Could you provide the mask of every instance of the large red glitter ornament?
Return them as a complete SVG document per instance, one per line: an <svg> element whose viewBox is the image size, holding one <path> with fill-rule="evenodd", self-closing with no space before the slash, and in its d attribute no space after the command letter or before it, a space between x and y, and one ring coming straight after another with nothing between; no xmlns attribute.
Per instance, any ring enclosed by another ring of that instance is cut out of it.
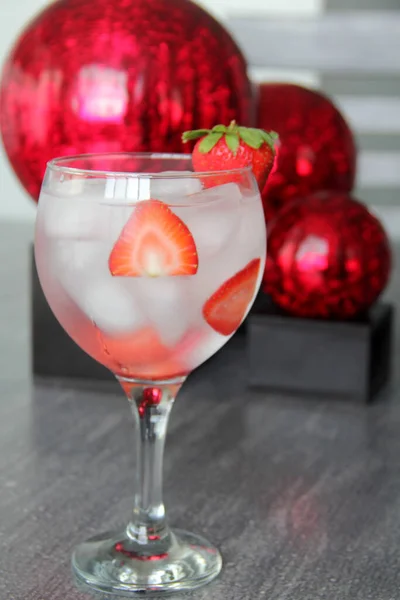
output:
<svg viewBox="0 0 400 600"><path fill-rule="evenodd" d="M113 151L182 151L181 133L186 130L212 127L217 122L229 123L231 119L250 124L252 115L252 87L246 73L246 64L240 51L226 30L204 10L189 0L59 0L46 8L23 32L6 62L1 85L1 129L5 147L14 170L29 193L37 200L46 162L53 157L79 153Z"/></svg>
<svg viewBox="0 0 400 600"><path fill-rule="evenodd" d="M381 224L362 204L345 193L323 192L293 202L281 211L269 230L267 257L263 288L280 307L297 316L327 318L346 319L366 311L384 290L389 278L391 262L391 254L388 239Z"/></svg>
<svg viewBox="0 0 400 600"><path fill-rule="evenodd" d="M351 191L354 184L356 164L356 149L352 132L338 110L328 98L319 92L293 84L277 83L263 83L259 87L258 127L279 132L280 143L274 168L263 191L263 199L267 222L276 215L278 210L292 198L301 197L319 190L328 190Z"/></svg>

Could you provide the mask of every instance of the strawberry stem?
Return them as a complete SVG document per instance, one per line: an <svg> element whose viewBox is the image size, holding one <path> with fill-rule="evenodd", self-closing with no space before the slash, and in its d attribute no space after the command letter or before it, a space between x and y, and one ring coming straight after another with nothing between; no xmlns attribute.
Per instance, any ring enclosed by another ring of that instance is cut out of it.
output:
<svg viewBox="0 0 400 600"><path fill-rule="evenodd" d="M182 134L182 141L185 143L189 141L193 141L202 138L199 147L199 151L203 153L209 153L223 136L224 137L228 147L235 156L240 144L239 138L250 147L254 149L258 149L265 143L270 147L273 153L275 153L275 143L279 136L273 131L267 132L261 129L251 128L238 126L236 121L232 120L228 126L222 125L217 125L210 129L200 129L191 131L187 131Z"/></svg>

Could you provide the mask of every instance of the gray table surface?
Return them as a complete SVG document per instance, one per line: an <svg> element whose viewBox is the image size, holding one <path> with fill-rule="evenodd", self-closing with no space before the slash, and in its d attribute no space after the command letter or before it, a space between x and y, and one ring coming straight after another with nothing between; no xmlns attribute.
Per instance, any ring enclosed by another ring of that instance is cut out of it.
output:
<svg viewBox="0 0 400 600"><path fill-rule="evenodd" d="M221 577L212 585L188 597L200 600L287 600L396 600L400 593L400 387L395 352L393 388L381 402L369 407L331 401L290 399L249 391L245 386L246 369L242 347L234 342L208 366L193 374L183 389L172 416L165 462L165 496L171 523L204 533L222 549L225 564ZM83 391L60 382L33 383L30 375L28 245L32 233L30 226L0 226L0 316L1 338L0 394L0 600L83 600L89 597L76 590L71 580L69 566L71 549L78 542L96 532L122 525L129 515L132 490L133 442L127 407L117 387L101 391ZM399 274L395 274L389 294L394 299L400 289Z"/></svg>

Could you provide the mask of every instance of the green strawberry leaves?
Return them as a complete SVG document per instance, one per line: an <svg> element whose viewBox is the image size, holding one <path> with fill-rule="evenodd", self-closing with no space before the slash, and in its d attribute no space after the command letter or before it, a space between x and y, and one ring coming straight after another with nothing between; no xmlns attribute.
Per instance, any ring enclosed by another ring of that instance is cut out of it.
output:
<svg viewBox="0 0 400 600"><path fill-rule="evenodd" d="M222 137L224 135L221 131L221 133L213 133L211 132L202 139L199 145L199 148L200 152L204 153L208 153L217 143Z"/></svg>
<svg viewBox="0 0 400 600"><path fill-rule="evenodd" d="M199 129L197 130L187 131L182 134L182 140L184 143L197 139L206 135L211 131L207 129Z"/></svg>
<svg viewBox="0 0 400 600"><path fill-rule="evenodd" d="M184 132L181 139L184 143L202 138L198 147L201 153L209 153L223 136L226 144L234 156L236 155L240 145L240 139L248 146L254 149L260 149L265 142L275 153L275 144L278 139L278 135L275 131L267 132L261 129L238 126L235 121L232 121L229 126L221 125L217 125L210 129L201 129Z"/></svg>
<svg viewBox="0 0 400 600"><path fill-rule="evenodd" d="M225 136L225 140L228 147L234 155L236 155L239 148L239 144L240 144L238 135L235 133L226 133Z"/></svg>
<svg viewBox="0 0 400 600"><path fill-rule="evenodd" d="M259 149L263 144L263 143L267 143L274 152L275 150L275 143L279 137L277 133L272 131L271 132L267 132L261 129L251 128L239 127L239 134L242 140L249 146L255 149Z"/></svg>
<svg viewBox="0 0 400 600"><path fill-rule="evenodd" d="M266 143L270 146L273 151L275 151L275 144L279 139L279 134L274 131L267 132L263 130L260 130L263 138Z"/></svg>
<svg viewBox="0 0 400 600"><path fill-rule="evenodd" d="M254 130L250 128L240 127L239 130L239 134L242 140L249 146L256 149L260 148L264 141L260 132L260 130Z"/></svg>
<svg viewBox="0 0 400 600"><path fill-rule="evenodd" d="M223 125L217 125L213 127L212 132L222 133L226 133L227 131L227 127Z"/></svg>

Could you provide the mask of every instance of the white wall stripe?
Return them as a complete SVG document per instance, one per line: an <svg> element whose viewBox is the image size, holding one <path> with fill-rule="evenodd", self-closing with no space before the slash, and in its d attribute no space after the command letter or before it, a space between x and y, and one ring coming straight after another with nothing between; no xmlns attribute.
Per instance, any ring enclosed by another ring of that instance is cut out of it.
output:
<svg viewBox="0 0 400 600"><path fill-rule="evenodd" d="M337 105L349 120L356 131L364 133L379 133L396 134L400 133L400 97L360 96L335 96L334 100Z"/></svg>
<svg viewBox="0 0 400 600"><path fill-rule="evenodd" d="M369 209L382 223L388 235L391 240L396 242L400 240L400 207L388 206L370 205Z"/></svg>
<svg viewBox="0 0 400 600"><path fill-rule="evenodd" d="M318 17L306 19L246 18L233 17L228 19L228 25L240 43L252 65L282 68L299 68L316 69L326 72L347 72L352 71L360 73L373 72L400 74L400 11L367 11L356 13L326 13Z"/></svg>
<svg viewBox="0 0 400 600"><path fill-rule="evenodd" d="M266 15L298 17L311 16L322 13L324 9L324 0L226 0L196 0L197 3L203 6L210 12L220 17L224 17L234 15Z"/></svg>
<svg viewBox="0 0 400 600"><path fill-rule="evenodd" d="M396 186L400 186L400 152L361 152L359 156L357 185L360 187L370 187L379 186L384 188Z"/></svg>
<svg viewBox="0 0 400 600"><path fill-rule="evenodd" d="M321 79L318 72L314 71L297 69L279 69L259 67L249 67L249 75L252 80L256 82L285 82L294 83L305 86L318 89L320 87Z"/></svg>

